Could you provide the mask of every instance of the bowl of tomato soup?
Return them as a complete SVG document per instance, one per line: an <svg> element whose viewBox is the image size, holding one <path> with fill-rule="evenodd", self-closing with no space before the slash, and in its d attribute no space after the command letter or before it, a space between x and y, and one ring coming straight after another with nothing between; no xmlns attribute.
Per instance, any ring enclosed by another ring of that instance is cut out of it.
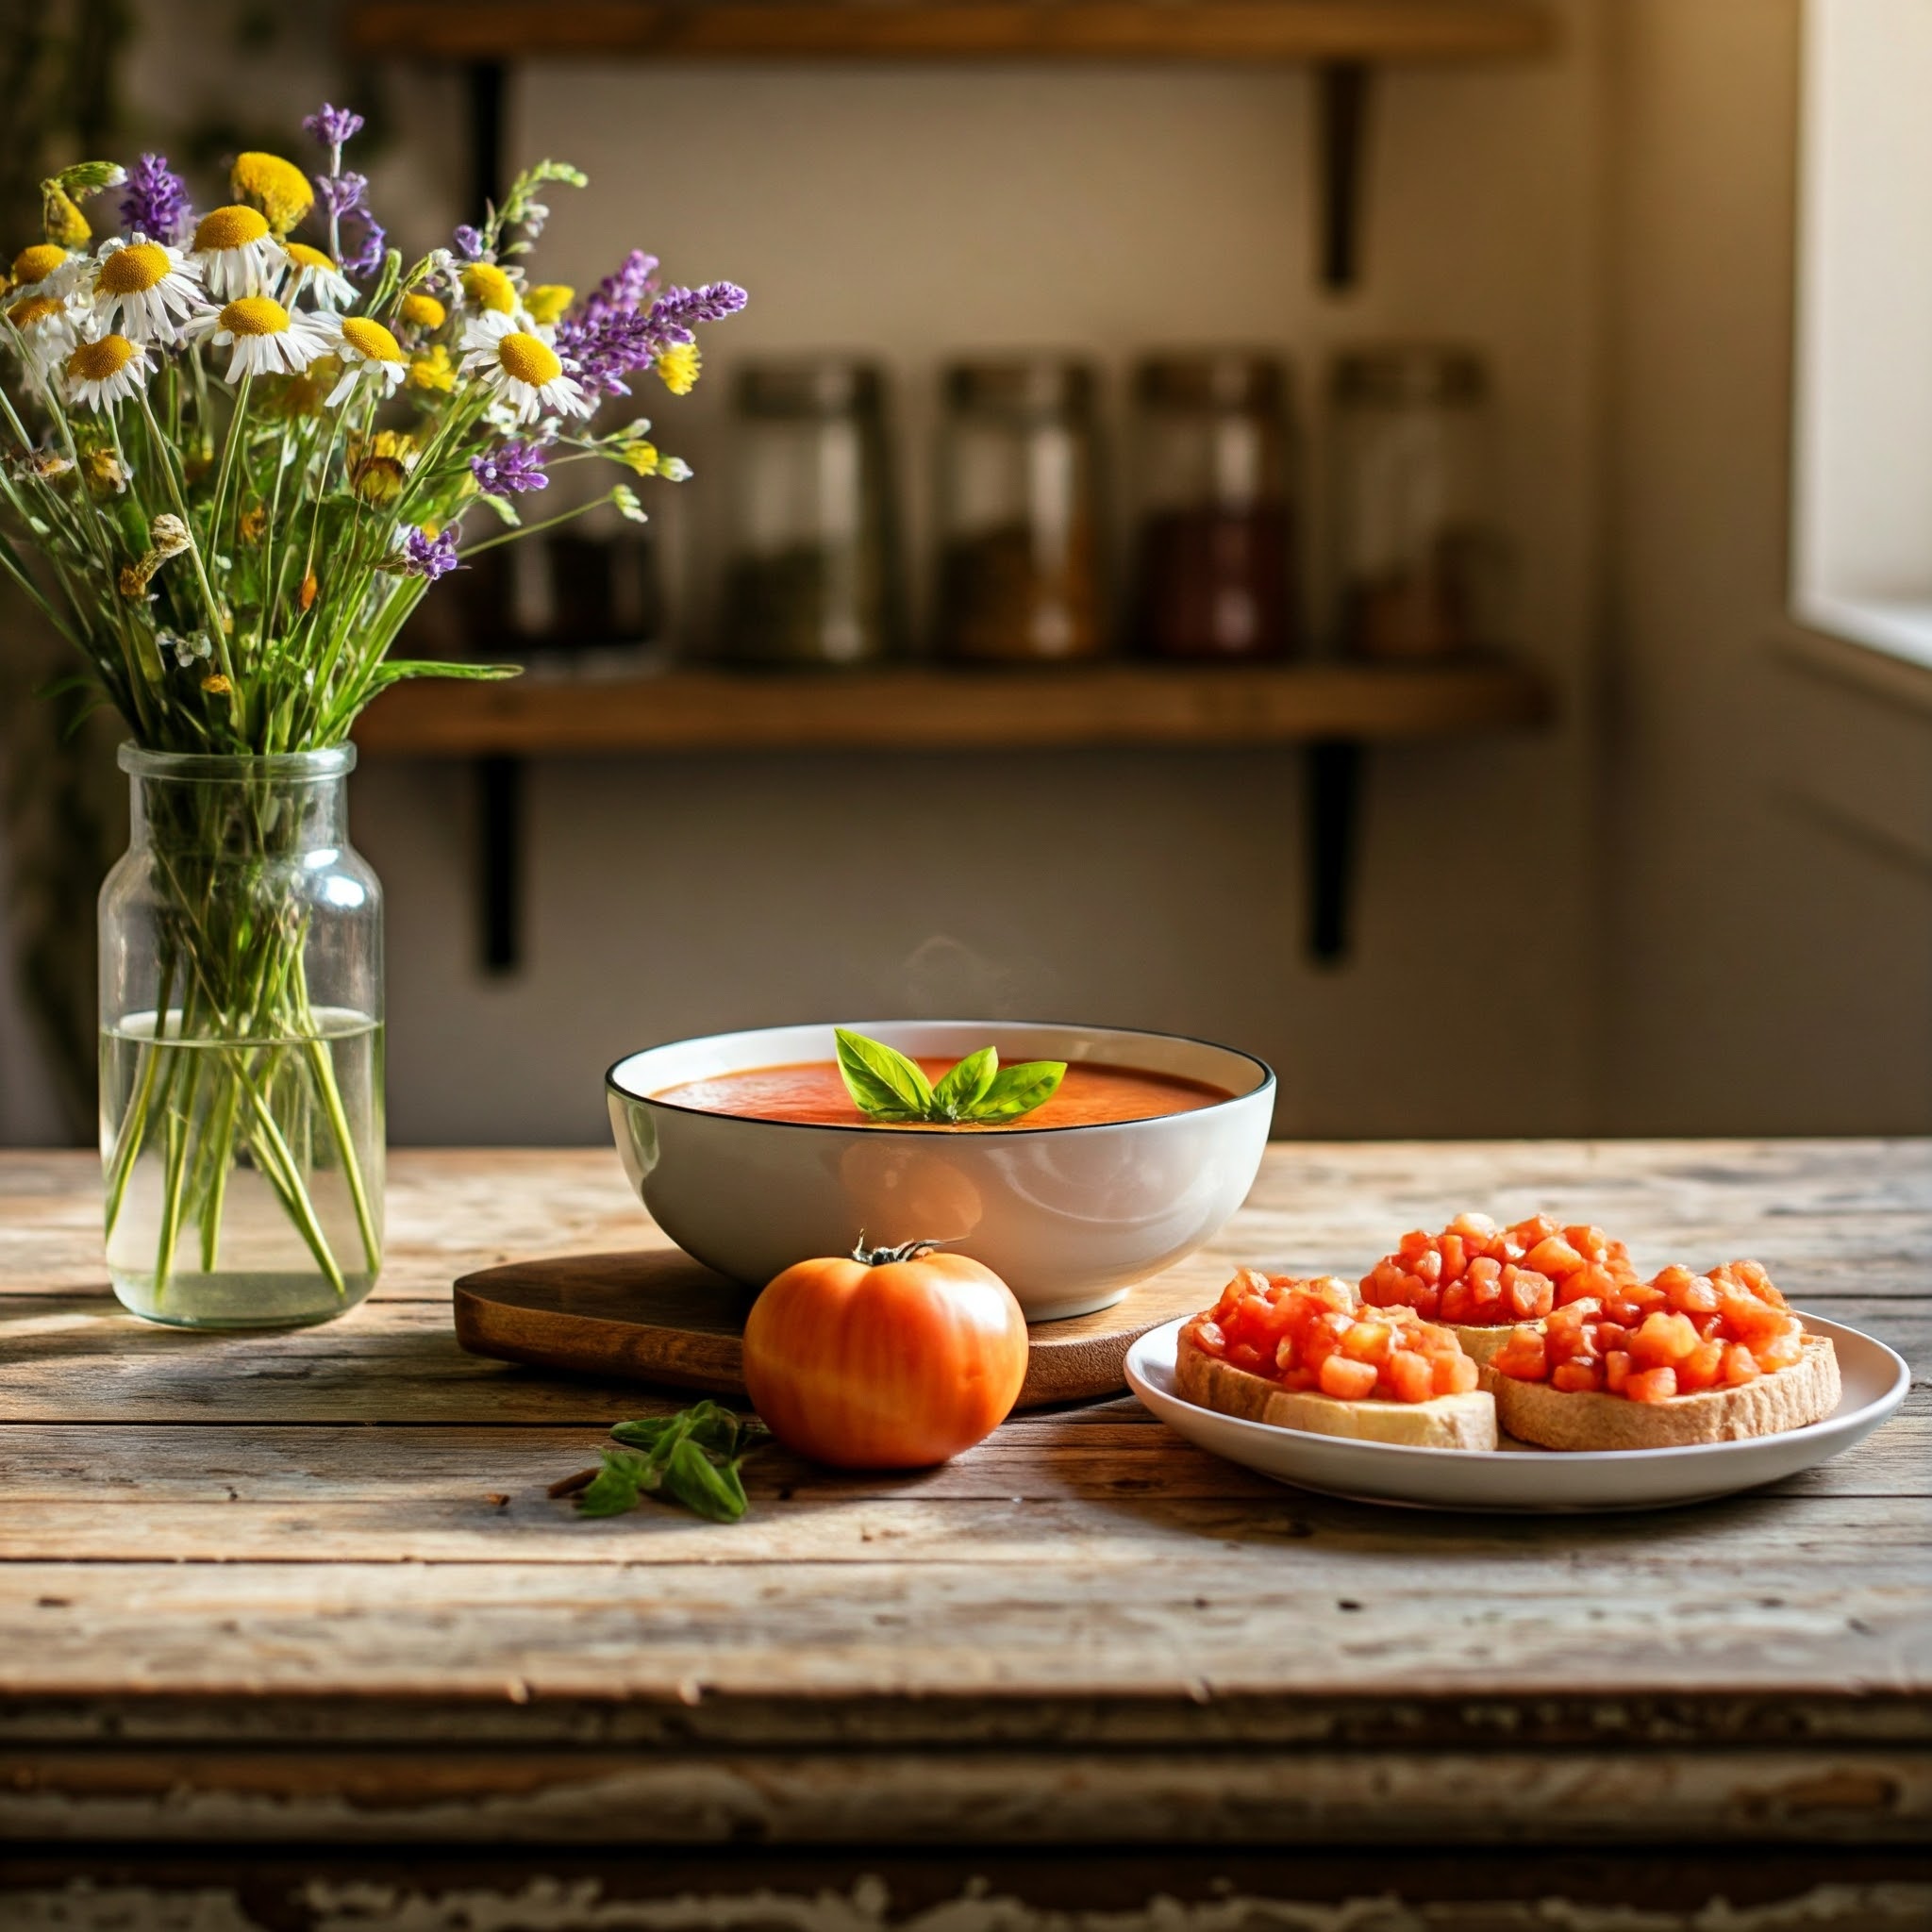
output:
<svg viewBox="0 0 1932 1932"><path fill-rule="evenodd" d="M854 1027L919 1061L931 1078L989 1042L1003 1061L1065 1060L1068 1074L1048 1102L1013 1122L991 1125L887 1124L866 1120L850 1099L838 1071L832 1025L777 1027L671 1042L620 1059L606 1077L609 1114L624 1167L655 1221L683 1250L721 1273L758 1287L806 1257L849 1252L862 1232L870 1245L935 1240L984 1262L1008 1281L1031 1322L1098 1310L1213 1238L1244 1199L1258 1167L1272 1116L1275 1078L1264 1062L1234 1049L1169 1034L1032 1022L852 1022Z"/></svg>

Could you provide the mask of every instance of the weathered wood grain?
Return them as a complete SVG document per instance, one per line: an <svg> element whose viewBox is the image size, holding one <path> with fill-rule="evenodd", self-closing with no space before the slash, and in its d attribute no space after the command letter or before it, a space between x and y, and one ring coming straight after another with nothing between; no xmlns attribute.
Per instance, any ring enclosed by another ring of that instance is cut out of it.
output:
<svg viewBox="0 0 1932 1932"><path fill-rule="evenodd" d="M895 1699L1091 1697L1197 1705L1225 1694L1292 1701L1298 1693L1390 1697L1472 1694L1507 1683L1515 1695L1707 1693L1914 1697L1922 1742L1932 1638L1924 1622L1924 1571L1908 1557L1854 1570L1838 1543L1808 1563L1771 1564L1747 1588L1719 1573L1628 1561L1524 1560L1506 1577L1492 1561L1447 1551L1306 1556L1286 1514L1268 1552L1196 1541L1192 1564L1123 1563L1095 1577L1080 1567L983 1563L963 1548L950 1563L732 1562L669 1563L651 1561L648 1526L608 1565L85 1561L8 1564L0 1575L0 1613L20 1638L0 1665L0 1698L293 1693L412 1698L431 1690L464 1697Z"/></svg>
<svg viewBox="0 0 1932 1932"><path fill-rule="evenodd" d="M0 1422L82 1422L97 1424L358 1422L393 1424L466 1424L593 1425L671 1406L636 1382L560 1375L468 1355L456 1343L448 1303L377 1300L324 1328L262 1335L221 1335L158 1329L125 1314L109 1298L52 1295L0 1297L0 1347L11 1371L0 1377ZM1815 1300L1832 1318L1860 1326L1900 1351L1921 1374L1932 1358L1932 1309L1902 1298L1849 1294Z"/></svg>
<svg viewBox="0 0 1932 1932"><path fill-rule="evenodd" d="M646 1812L673 1838L825 1842L950 1835L1019 1842L1374 1837L1397 1807L1408 1829L1465 1840L1591 1830L1649 1839L1907 1840L1925 1828L1932 1744L1932 1148L1871 1141L1279 1147L1209 1263L1359 1273L1402 1233L1473 1206L1509 1216L1547 1207L1624 1233L1642 1265L1757 1255L1801 1304L1890 1340L1919 1374L1906 1411L1856 1452L1770 1491L1651 1517L1515 1520L1378 1511L1281 1489L1180 1443L1129 1400L1023 1417L945 1469L914 1477L836 1477L774 1450L751 1465L752 1517L726 1529L659 1508L596 1524L542 1491L592 1457L610 1420L667 1406L638 1386L552 1377L461 1355L451 1333L450 1280L498 1261L655 1241L607 1150L396 1155L391 1267L375 1299L341 1324L297 1334L216 1338L158 1331L117 1312L98 1269L97 1170L85 1156L0 1158L0 1724L13 1778L0 1792L0 1835L589 1841Z"/></svg>
<svg viewBox="0 0 1932 1932"><path fill-rule="evenodd" d="M608 1751L441 1754L415 1764L406 1784L387 1753L150 1751L135 1767L106 1763L96 1752L46 1752L0 1795L0 1827L15 1838L278 1841L325 1835L341 1842L384 1841L398 1832L441 1842L878 1844L946 1840L1019 1846L1174 1839L1206 1844L1387 1842L1391 1815L1412 1840L1517 1840L1524 1815L1561 1815L1577 1836L1610 1844L1707 1843L1795 1832L1815 1841L1916 1842L1932 1825L1932 1765L1909 1751L1786 1750L1647 1756L1604 1748L1559 1757L1507 1749L1422 1757L1410 1751L1122 1751L788 1753L658 1757Z"/></svg>

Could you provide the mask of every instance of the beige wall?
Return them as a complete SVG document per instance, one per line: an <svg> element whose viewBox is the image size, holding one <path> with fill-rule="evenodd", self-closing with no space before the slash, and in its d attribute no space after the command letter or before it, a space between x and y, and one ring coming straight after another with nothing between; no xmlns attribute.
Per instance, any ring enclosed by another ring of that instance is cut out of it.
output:
<svg viewBox="0 0 1932 1932"><path fill-rule="evenodd" d="M356 780L356 833L391 888L393 1126L400 1141L598 1138L600 1069L625 1048L683 1032L811 1015L988 1009L1187 1028L1252 1046L1283 1071L1282 1130L1293 1133L1923 1127L1932 1124L1932 728L1910 686L1874 687L1842 654L1782 658L1797 0L1566 0L1558 58L1490 72L1394 74L1377 88L1365 288L1337 300L1312 286L1307 78L1279 72L538 69L516 90L514 145L579 159L594 186L559 208L544 272L588 281L638 240L687 280L729 274L753 289L753 309L712 335L711 376L688 404L655 403L665 442L700 465L672 521L703 557L722 509L720 408L735 357L827 342L874 349L896 372L917 512L933 364L950 349L991 341L1082 344L1115 367L1143 344L1273 341L1311 372L1333 342L1386 333L1453 335L1483 345L1498 371L1522 645L1559 684L1566 722L1548 737L1377 754L1369 782L1355 958L1333 974L1303 962L1301 772L1287 754L606 759L531 766L526 969L488 981L474 962L471 781L461 767L372 765ZM410 143L378 171L389 208L428 240L460 130L451 84L401 77ZM136 98L176 98L191 38L151 31ZM300 61L280 61L261 111L299 114L311 86ZM14 1054L0 1124L39 1120Z"/></svg>
<svg viewBox="0 0 1932 1932"><path fill-rule="evenodd" d="M1920 1130L1932 1124L1932 858L1926 775L1932 769L1931 678L1879 665L1854 648L1813 645L1800 661L1785 621L1800 8L1795 0L1619 0L1612 24L1611 225L1610 646L1603 830L1608 868L1608 958L1603 1063L1606 1124L1622 1131Z"/></svg>
<svg viewBox="0 0 1932 1932"><path fill-rule="evenodd" d="M1565 691L1569 723L1545 738L1379 754L1369 782L1356 957L1334 974L1304 963L1301 768L1288 754L845 758L814 756L541 762L530 769L529 962L513 981L483 981L471 964L469 790L460 770L370 768L358 780L358 834L391 890L393 1121L400 1139L594 1138L603 1064L648 1040L773 1019L981 1009L1173 1027L1240 1041L1280 1066L1284 1132L1544 1132L1584 1123L1585 741L1578 706L1592 610L1596 92L1591 8L1573 7L1563 59L1480 74L1397 74L1378 94L1366 289L1338 301L1312 286L1307 76L1282 72L538 69L517 88L515 146L577 158L594 185L558 203L545 273L591 280L636 239L686 279L730 274L754 291L750 312L710 335L709 377L689 405L653 405L665 441L700 467L682 503L701 553L714 542L723 499L718 415L735 358L837 343L881 353L898 375L909 484L922 486L932 372L946 351L980 343L1081 345L1116 368L1139 347L1179 341L1274 342L1310 375L1329 343L1378 334L1445 335L1481 344L1500 379L1521 637Z"/></svg>

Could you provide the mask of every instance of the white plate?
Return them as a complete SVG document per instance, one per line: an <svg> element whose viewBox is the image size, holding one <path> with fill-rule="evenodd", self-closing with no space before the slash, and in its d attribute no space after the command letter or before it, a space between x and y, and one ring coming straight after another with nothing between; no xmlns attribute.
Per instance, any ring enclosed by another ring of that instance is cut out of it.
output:
<svg viewBox="0 0 1932 1932"><path fill-rule="evenodd" d="M1131 1344L1125 1362L1126 1380L1140 1399L1169 1426L1199 1446L1287 1484L1348 1499L1434 1509L1556 1513L1637 1509L1693 1503L1768 1484L1826 1460L1857 1443L1900 1405L1910 1382L1906 1363L1890 1347L1852 1328L1800 1312L1807 1332L1830 1338L1837 1349L1843 1395L1834 1414L1812 1425L1747 1441L1645 1450L1557 1453L1514 1444L1493 1453L1388 1444L1324 1436L1220 1414L1179 1397L1174 1385L1176 1341L1185 1317L1153 1329Z"/></svg>

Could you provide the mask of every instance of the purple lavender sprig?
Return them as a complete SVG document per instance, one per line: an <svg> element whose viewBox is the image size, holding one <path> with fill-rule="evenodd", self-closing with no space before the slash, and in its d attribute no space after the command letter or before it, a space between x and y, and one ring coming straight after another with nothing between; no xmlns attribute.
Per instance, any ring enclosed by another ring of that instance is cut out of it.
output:
<svg viewBox="0 0 1932 1932"><path fill-rule="evenodd" d="M724 281L694 290L675 288L655 295L648 308L642 307L656 259L635 253L616 276L608 278L576 313L558 324L555 348L574 375L592 395L629 394L624 376L653 362L665 349L692 342L694 325L724 319L746 306L745 291Z"/></svg>
<svg viewBox="0 0 1932 1932"><path fill-rule="evenodd" d="M325 102L317 112L303 119L302 126L319 145L332 151L332 173L340 170L340 149L359 132L365 125L364 117L351 109L338 108Z"/></svg>
<svg viewBox="0 0 1932 1932"><path fill-rule="evenodd" d="M460 225L453 232L453 242L457 255L462 262L469 263L480 259L485 252L484 237L479 230L468 225Z"/></svg>
<svg viewBox="0 0 1932 1932"><path fill-rule="evenodd" d="M185 185L160 155L144 152L127 173L126 191L120 207L122 225L129 233L140 232L152 240L170 244L180 242L192 217Z"/></svg>
<svg viewBox="0 0 1932 1932"><path fill-rule="evenodd" d="M318 198L332 221L338 221L342 217L360 208L367 190L367 176L351 171L312 177Z"/></svg>
<svg viewBox="0 0 1932 1932"><path fill-rule="evenodd" d="M358 275L373 274L381 266L387 244L387 232L366 208L358 208L352 217L361 229L361 240L353 252L344 250L340 264L345 272Z"/></svg>
<svg viewBox="0 0 1932 1932"><path fill-rule="evenodd" d="M459 566L458 553L458 535L455 525L447 525L433 539L427 538L420 528L409 529L403 545L404 571L406 575L419 575L431 583Z"/></svg>
<svg viewBox="0 0 1932 1932"><path fill-rule="evenodd" d="M694 289L672 288L659 295L650 310L649 321L666 345L689 344L694 341L693 325L721 320L744 308L748 300L747 291L733 283L720 281Z"/></svg>
<svg viewBox="0 0 1932 1932"><path fill-rule="evenodd" d="M526 442L508 442L493 451L471 458L470 466L480 489L490 494L519 493L547 488L549 479L542 469L541 453L536 445Z"/></svg>
<svg viewBox="0 0 1932 1932"><path fill-rule="evenodd" d="M654 289L653 277L658 265L658 258L641 250L632 250L615 275L605 277L582 305L582 314L587 319L598 319L615 313L626 313L638 309Z"/></svg>
<svg viewBox="0 0 1932 1932"><path fill-rule="evenodd" d="M384 230L365 205L368 179L362 174L341 170L341 147L366 125L361 114L325 103L316 113L303 119L304 129L329 153L328 174L312 176L318 199L328 216L330 253L345 272L367 275L381 265L387 238ZM342 224L353 216L360 232L359 243L352 253L344 249Z"/></svg>

